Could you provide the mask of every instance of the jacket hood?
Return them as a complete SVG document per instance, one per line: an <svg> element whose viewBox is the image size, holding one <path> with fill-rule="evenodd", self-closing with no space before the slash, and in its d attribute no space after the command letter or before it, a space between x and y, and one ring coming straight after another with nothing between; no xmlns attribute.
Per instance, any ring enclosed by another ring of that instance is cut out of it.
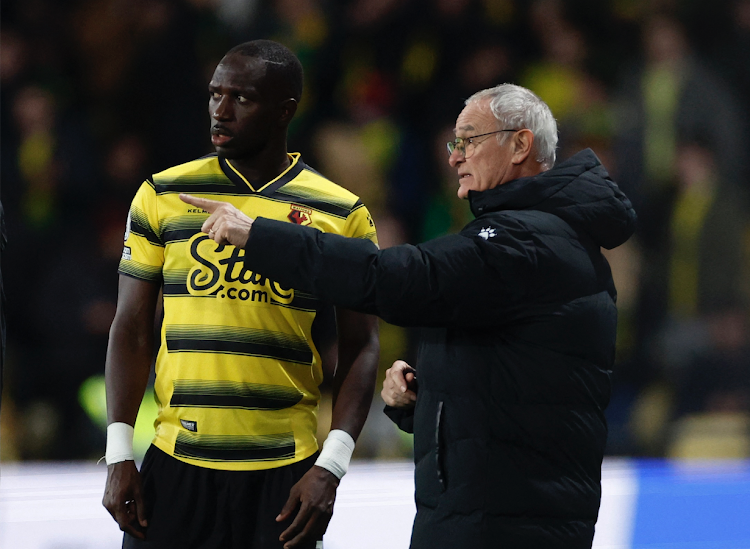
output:
<svg viewBox="0 0 750 549"><path fill-rule="evenodd" d="M611 178L593 151L587 148L549 170L532 177L520 178L483 192L469 191L469 200L475 217L492 211L509 210L536 210L553 214L561 218L575 229L584 232L595 242L604 248L611 249L625 242L634 233L637 216L630 201Z"/></svg>

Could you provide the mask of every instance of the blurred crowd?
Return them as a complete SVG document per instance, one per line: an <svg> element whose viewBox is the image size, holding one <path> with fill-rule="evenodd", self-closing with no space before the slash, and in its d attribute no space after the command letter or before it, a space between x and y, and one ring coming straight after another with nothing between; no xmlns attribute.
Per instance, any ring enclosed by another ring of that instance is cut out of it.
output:
<svg viewBox="0 0 750 549"><path fill-rule="evenodd" d="M295 51L305 67L305 93L290 132L290 147L324 175L359 195L374 214L382 246L425 240L460 229L471 215L467 204L455 198L456 175L448 166L445 147L464 99L480 89L508 81L531 88L549 104L559 123L561 161L585 146L593 149L635 204L640 220L637 237L608 254L619 292L619 335L612 401L607 413L610 424L609 455L692 457L750 457L750 23L750 0L69 0L7 0L0 7L0 171L9 243L2 265L8 299L8 349L2 400L0 458L4 460L87 459L103 455L105 422L101 384L108 332L117 300L117 267L129 203L143 179L153 173L212 151L208 133L207 81L224 52L237 43L258 38L275 39ZM410 447L382 413L378 394L356 455L365 458L407 456ZM381 374L397 358L412 358L412 331L381 324Z"/></svg>

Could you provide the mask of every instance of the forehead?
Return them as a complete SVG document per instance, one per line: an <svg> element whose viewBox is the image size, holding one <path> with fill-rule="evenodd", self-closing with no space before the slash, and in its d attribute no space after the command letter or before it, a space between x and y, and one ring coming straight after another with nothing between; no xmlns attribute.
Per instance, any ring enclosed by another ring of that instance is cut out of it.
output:
<svg viewBox="0 0 750 549"><path fill-rule="evenodd" d="M264 60L239 54L231 54L223 58L217 66L212 77L210 84L216 86L224 86L243 89L252 88L259 88L265 83L267 66Z"/></svg>
<svg viewBox="0 0 750 549"><path fill-rule="evenodd" d="M484 132L493 131L497 125L497 120L490 110L489 99L484 100L475 101L464 107L457 119L454 131L457 135L462 134L480 133Z"/></svg>

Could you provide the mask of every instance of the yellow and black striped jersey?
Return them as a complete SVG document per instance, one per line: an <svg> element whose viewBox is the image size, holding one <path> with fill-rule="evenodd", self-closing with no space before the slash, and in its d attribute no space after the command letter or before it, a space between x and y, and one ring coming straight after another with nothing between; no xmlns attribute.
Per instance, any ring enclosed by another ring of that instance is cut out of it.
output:
<svg viewBox="0 0 750 549"><path fill-rule="evenodd" d="M346 236L377 241L373 220L358 197L321 176L303 163L298 153L292 153L290 167L271 182L249 182L225 159L212 155L160 172L142 184L131 205L125 237L125 246L119 268L121 274L163 285L164 317L156 366L155 392L159 407L154 444L172 456L198 466L231 470L251 470L277 467L305 459L316 451L317 414L322 376L321 356L311 337L312 323L321 304L314 296L281 285L245 268L242 248L218 245L200 230L209 213L179 200L180 192L231 203L252 218L260 216L306 225Z"/></svg>

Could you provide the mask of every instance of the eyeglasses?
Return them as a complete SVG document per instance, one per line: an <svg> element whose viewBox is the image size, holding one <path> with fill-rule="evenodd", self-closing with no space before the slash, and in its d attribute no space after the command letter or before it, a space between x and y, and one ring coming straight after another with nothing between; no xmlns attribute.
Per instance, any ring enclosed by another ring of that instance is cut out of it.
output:
<svg viewBox="0 0 750 549"><path fill-rule="evenodd" d="M447 143L447 149L450 155L457 150L465 159L472 155L477 144L475 141L478 138L487 136L503 132L517 132L517 129L504 129L468 137L456 137L454 140Z"/></svg>

